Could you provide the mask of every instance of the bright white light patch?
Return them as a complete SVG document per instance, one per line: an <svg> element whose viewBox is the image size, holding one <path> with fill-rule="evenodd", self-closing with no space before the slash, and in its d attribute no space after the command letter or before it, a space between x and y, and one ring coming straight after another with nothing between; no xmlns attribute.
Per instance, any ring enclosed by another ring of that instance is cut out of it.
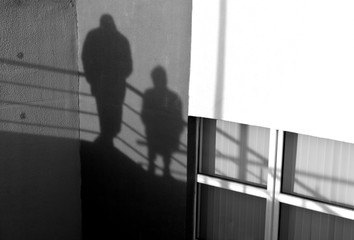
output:
<svg viewBox="0 0 354 240"><path fill-rule="evenodd" d="M285 130L348 142L354 142L354 115L351 110L354 100L353 88L354 72L354 2L349 0L330 1L310 0L290 1L272 0L268 1L254 0L227 0L226 20L225 67L222 100L214 99L215 87L218 81L216 77L218 49L218 25L219 1L209 0L195 0L193 4L192 52L189 115L208 117ZM215 102L221 102L222 114L215 117Z"/></svg>

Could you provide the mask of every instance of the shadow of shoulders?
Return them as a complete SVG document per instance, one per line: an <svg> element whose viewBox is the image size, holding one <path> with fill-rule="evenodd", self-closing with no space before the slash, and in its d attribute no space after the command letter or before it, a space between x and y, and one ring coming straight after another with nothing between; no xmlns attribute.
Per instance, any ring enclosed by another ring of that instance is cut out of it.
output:
<svg viewBox="0 0 354 240"><path fill-rule="evenodd" d="M160 177L149 173L122 152L112 147L100 146L92 142L81 141L81 163L82 185L82 197L83 239L103 239L103 237L121 237L126 236L130 239L184 239L185 206L186 202L185 197L186 184L172 178Z"/></svg>

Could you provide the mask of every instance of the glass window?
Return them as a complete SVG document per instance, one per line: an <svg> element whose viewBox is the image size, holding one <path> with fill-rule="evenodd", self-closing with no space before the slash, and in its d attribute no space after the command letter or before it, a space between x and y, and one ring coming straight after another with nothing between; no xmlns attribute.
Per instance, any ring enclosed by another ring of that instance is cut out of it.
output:
<svg viewBox="0 0 354 240"><path fill-rule="evenodd" d="M196 210L197 214L194 232L201 239L221 239L314 240L341 240L354 239L354 144L277 130L212 119L200 119L198 127L198 145L196 153L198 161L197 182L194 186L198 186Z"/></svg>
<svg viewBox="0 0 354 240"><path fill-rule="evenodd" d="M354 144L353 144L293 133L286 133L284 153L283 192L307 197L326 202L339 204L354 207Z"/></svg>
<svg viewBox="0 0 354 240"><path fill-rule="evenodd" d="M265 128L218 120L207 119L203 119L202 155L201 166L201 173L218 176L243 182L249 182L254 184L266 186L267 182L269 145L269 129Z"/></svg>

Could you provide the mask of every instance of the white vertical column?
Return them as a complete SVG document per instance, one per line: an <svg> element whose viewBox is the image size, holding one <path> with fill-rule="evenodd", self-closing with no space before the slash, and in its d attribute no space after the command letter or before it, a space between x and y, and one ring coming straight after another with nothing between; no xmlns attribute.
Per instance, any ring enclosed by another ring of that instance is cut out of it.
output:
<svg viewBox="0 0 354 240"><path fill-rule="evenodd" d="M267 189L269 196L267 199L266 208L265 230L265 240L273 240L272 234L273 222L273 212L274 204L273 206L274 199L275 181L276 177L276 173L275 169L276 169L277 147L277 130L275 129L271 129L270 132L269 150L268 163Z"/></svg>
<svg viewBox="0 0 354 240"><path fill-rule="evenodd" d="M273 209L272 224L272 240L276 240L278 239L279 217L280 207L279 196L281 192L282 169L283 152L284 140L284 131L278 131L277 145L276 162L275 168L274 189Z"/></svg>

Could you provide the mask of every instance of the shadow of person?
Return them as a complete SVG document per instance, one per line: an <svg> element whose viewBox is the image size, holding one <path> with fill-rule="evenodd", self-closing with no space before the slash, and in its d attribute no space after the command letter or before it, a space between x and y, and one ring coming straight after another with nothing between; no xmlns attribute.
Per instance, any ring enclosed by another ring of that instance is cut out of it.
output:
<svg viewBox="0 0 354 240"><path fill-rule="evenodd" d="M100 26L92 30L88 33L83 46L82 59L86 78L91 87L91 93L96 99L97 109L99 117L100 127L100 134L96 141L98 143L110 146L113 146L113 138L121 131L123 101L124 101L126 89L126 79L132 72L132 60L130 46L128 39L122 34L117 29L112 16L106 14L101 16L100 21Z"/></svg>
<svg viewBox="0 0 354 240"><path fill-rule="evenodd" d="M154 173L155 169L155 160L158 153L162 156L164 164L164 176L170 176L170 166L172 153L178 150L180 136L183 130L182 105L181 101L178 95L167 88L167 75L165 70L162 66L157 66L151 71L151 76L153 83L153 88L149 89L144 93L141 117L145 127L148 149L149 172Z"/></svg>

